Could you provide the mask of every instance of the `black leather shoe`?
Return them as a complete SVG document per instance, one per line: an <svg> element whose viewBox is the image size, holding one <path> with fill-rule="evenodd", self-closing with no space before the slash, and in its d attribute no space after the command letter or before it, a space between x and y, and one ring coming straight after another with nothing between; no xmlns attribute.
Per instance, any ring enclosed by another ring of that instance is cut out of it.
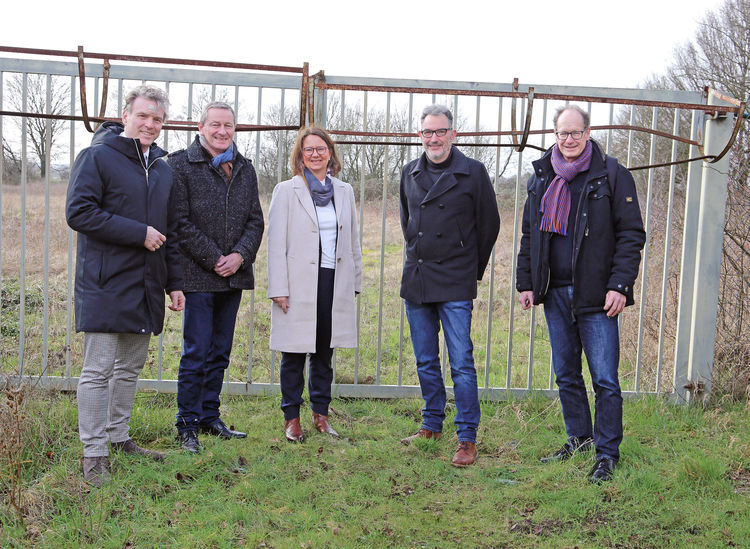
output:
<svg viewBox="0 0 750 549"><path fill-rule="evenodd" d="M200 431L206 433L220 437L224 439L243 438L247 437L246 433L229 429L220 418L207 426L201 426Z"/></svg>
<svg viewBox="0 0 750 549"><path fill-rule="evenodd" d="M617 463L617 460L607 457L597 458L597 461L589 474L588 478L590 482L595 483L605 482L612 479L614 469Z"/></svg>
<svg viewBox="0 0 750 549"><path fill-rule="evenodd" d="M182 432L178 434L178 438L181 444L182 449L195 454L200 453L203 448L197 436L196 431L191 430L187 430Z"/></svg>
<svg viewBox="0 0 750 549"><path fill-rule="evenodd" d="M564 444L561 448L552 455L541 458L541 463L548 463L560 461L564 461L570 458L577 452L582 452L589 451L592 447L592 441L590 438L582 439L576 437L572 437L569 441Z"/></svg>

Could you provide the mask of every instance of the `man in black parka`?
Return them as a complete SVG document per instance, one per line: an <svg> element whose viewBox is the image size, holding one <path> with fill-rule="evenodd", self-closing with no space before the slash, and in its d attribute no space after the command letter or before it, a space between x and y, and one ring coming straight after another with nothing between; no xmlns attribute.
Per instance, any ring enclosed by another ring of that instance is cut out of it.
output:
<svg viewBox="0 0 750 549"><path fill-rule="evenodd" d="M633 288L638 272L645 235L633 175L614 159L603 154L596 143L590 139L589 114L578 106L571 105L559 108L553 117L557 142L541 159L533 162L534 172L528 183L528 196L523 214L521 243L518 258L516 286L523 309L543 303L550 337L553 363L568 439L561 449L541 461L546 462L568 459L576 452L591 449L592 440L596 450L596 462L588 477L593 483L610 480L619 458L619 446L622 439L622 399L618 376L619 348L618 316L626 306L633 304ZM586 389L582 376L581 352L585 352L595 393L595 415L593 431Z"/></svg>
<svg viewBox="0 0 750 549"><path fill-rule="evenodd" d="M449 357L457 412L455 420L459 445L451 464L461 468L476 462L476 433L480 418L476 373L470 334L473 300L477 294L477 281L482 278L499 231L499 217L495 194L484 164L466 156L452 144L456 136L451 111L440 105L430 105L422 112L420 133L425 152L403 168L400 181L401 225L407 246L400 295L404 299L424 404L422 426L416 434L401 440L405 444L417 438L440 438L445 415L446 393L441 374L438 333L442 324Z"/></svg>
<svg viewBox="0 0 750 549"><path fill-rule="evenodd" d="M229 104L217 101L208 104L203 111L198 126L200 134L187 149L170 154L169 163L174 171L173 202L177 211L186 298L183 353L179 364L176 425L182 448L195 454L202 448L197 436L199 430L227 439L244 438L246 434L226 426L220 417L220 396L224 374L229 362L237 314L243 290L254 288L253 264L262 238L264 222L259 200L256 174L251 162L239 153L234 143L235 113Z"/></svg>
<svg viewBox="0 0 750 549"><path fill-rule="evenodd" d="M168 103L166 94L158 88L139 86L126 95L122 123L106 122L98 128L89 147L81 151L73 166L67 196L66 215L69 226L78 232L75 289L75 330L84 332L84 361L78 385L79 434L84 447L84 479L98 487L109 480L108 440L114 449L159 460L163 454L142 448L129 438L129 423L138 376L145 363L151 334L161 334L164 319L165 289L169 294L173 311L185 307L176 236L176 223L169 200L172 184L172 171L164 160L166 153L154 143L166 118Z"/></svg>

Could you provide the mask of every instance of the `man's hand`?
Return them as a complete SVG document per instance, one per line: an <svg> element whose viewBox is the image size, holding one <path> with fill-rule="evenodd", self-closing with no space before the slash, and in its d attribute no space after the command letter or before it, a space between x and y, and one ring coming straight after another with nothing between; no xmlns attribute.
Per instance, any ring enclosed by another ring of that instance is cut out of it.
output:
<svg viewBox="0 0 750 549"><path fill-rule="evenodd" d="M214 270L219 276L226 277L230 276L236 273L239 268L242 264L242 258L239 253L234 252L226 256L221 255L214 268Z"/></svg>
<svg viewBox="0 0 750 549"><path fill-rule="evenodd" d="M271 298L274 303L275 304L281 308L284 314L285 313L286 314L289 308L289 301L288 296L284 296L280 297L275 297Z"/></svg>
<svg viewBox="0 0 750 549"><path fill-rule="evenodd" d="M613 290L609 290L606 295L604 309L607 313L607 317L613 317L622 312L625 306L626 300L626 296L617 291Z"/></svg>
<svg viewBox="0 0 750 549"><path fill-rule="evenodd" d="M184 309L185 303L185 297L183 292L179 290L168 293L172 304L168 306L170 310L175 311L180 311Z"/></svg>
<svg viewBox="0 0 750 549"><path fill-rule="evenodd" d="M519 296L519 302L524 310L530 309L533 305L533 291L522 291Z"/></svg>
<svg viewBox="0 0 750 549"><path fill-rule="evenodd" d="M144 247L151 251L157 251L166 240L165 236L157 230L151 226L148 226L146 236L144 243Z"/></svg>

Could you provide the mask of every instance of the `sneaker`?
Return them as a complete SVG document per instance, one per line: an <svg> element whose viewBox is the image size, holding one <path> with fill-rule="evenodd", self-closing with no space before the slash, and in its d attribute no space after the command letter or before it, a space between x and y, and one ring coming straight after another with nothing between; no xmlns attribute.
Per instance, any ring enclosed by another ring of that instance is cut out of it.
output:
<svg viewBox="0 0 750 549"><path fill-rule="evenodd" d="M108 456L98 456L96 457L83 457L83 476L85 481L89 484L97 488L101 487L111 481L111 477L109 469Z"/></svg>
<svg viewBox="0 0 750 549"><path fill-rule="evenodd" d="M182 449L195 454L200 453L203 447L199 440L197 436L197 432L192 430L188 430L182 432L178 434L178 438L180 442Z"/></svg>

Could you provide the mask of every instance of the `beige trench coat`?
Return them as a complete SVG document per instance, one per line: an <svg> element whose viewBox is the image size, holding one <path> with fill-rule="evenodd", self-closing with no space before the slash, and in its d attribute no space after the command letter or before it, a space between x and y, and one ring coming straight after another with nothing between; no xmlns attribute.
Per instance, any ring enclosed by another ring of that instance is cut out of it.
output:
<svg viewBox="0 0 750 549"><path fill-rule="evenodd" d="M267 236L268 244L268 298L289 296L289 309L285 315L277 304L272 304L270 348L277 351L315 353L317 284L319 261L319 235L317 214L306 183L301 175L280 183L275 187L270 207ZM355 201L352 186L331 176L334 189L334 201L338 226L335 277L333 299L331 347L353 348L357 346L355 294L361 291L362 262Z"/></svg>

